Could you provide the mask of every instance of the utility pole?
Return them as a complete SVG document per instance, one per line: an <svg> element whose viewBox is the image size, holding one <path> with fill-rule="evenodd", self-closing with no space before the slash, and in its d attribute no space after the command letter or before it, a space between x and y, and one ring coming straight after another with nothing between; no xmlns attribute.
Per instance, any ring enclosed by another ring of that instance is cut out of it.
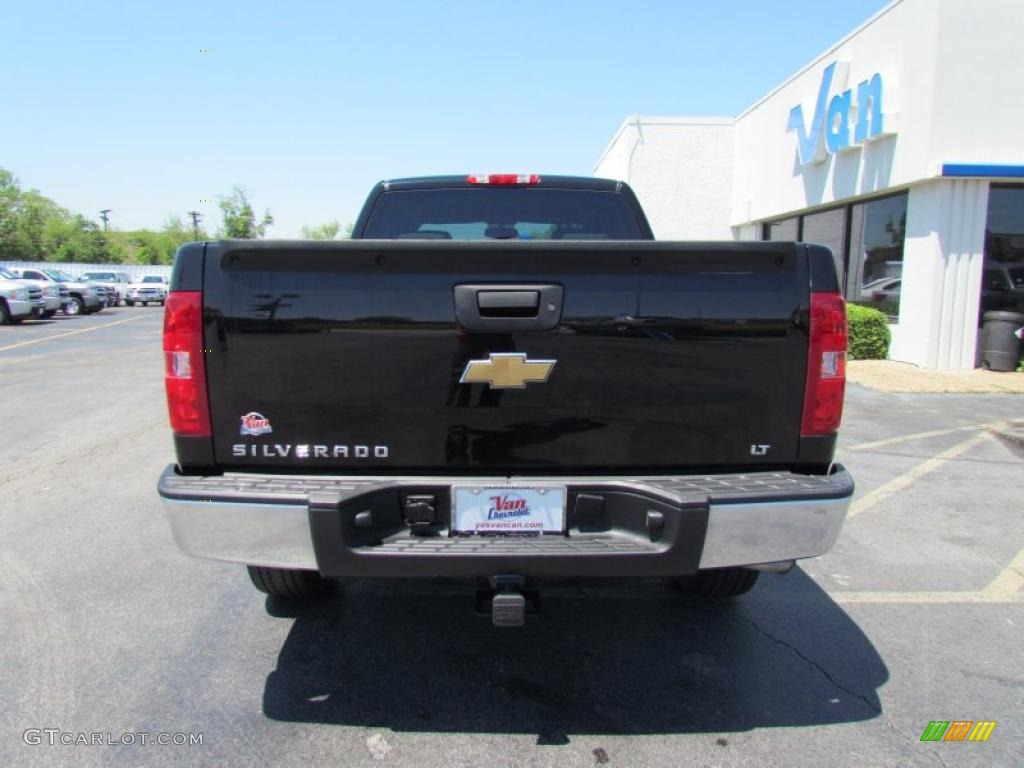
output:
<svg viewBox="0 0 1024 768"><path fill-rule="evenodd" d="M108 228L109 215L112 211L112 209L104 209L100 211L100 216L103 222L104 233Z"/></svg>
<svg viewBox="0 0 1024 768"><path fill-rule="evenodd" d="M193 210L188 212L188 215L192 218L194 234L194 239L199 241L198 224L202 217L200 213Z"/></svg>

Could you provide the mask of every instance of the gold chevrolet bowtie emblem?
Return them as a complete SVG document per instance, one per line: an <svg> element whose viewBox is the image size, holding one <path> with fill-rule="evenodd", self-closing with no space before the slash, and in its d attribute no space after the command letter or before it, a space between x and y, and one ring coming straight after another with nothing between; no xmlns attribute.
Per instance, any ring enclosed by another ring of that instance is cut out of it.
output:
<svg viewBox="0 0 1024 768"><path fill-rule="evenodd" d="M490 353L488 360L472 360L468 362L460 380L463 384L486 383L492 388L524 388L528 382L546 382L556 362L555 360L528 360L526 354L516 353Z"/></svg>

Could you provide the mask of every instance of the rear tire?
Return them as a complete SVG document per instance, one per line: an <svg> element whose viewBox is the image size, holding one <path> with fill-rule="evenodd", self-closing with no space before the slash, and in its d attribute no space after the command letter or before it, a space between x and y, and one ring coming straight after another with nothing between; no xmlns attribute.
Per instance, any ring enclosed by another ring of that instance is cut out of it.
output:
<svg viewBox="0 0 1024 768"><path fill-rule="evenodd" d="M692 576L679 578L674 582L678 589L689 595L719 599L733 598L749 591L756 583L760 574L759 571L741 567L727 567L703 570Z"/></svg>
<svg viewBox="0 0 1024 768"><path fill-rule="evenodd" d="M127 300L126 299L125 304L130 307L134 306L135 301Z"/></svg>
<svg viewBox="0 0 1024 768"><path fill-rule="evenodd" d="M321 594L329 588L330 582L324 578L316 571L258 566L248 565L247 569L252 582L257 589L267 594L278 597L291 598L305 597Z"/></svg>
<svg viewBox="0 0 1024 768"><path fill-rule="evenodd" d="M43 318L46 319L51 319L56 314L56 310L46 310L43 314Z"/></svg>

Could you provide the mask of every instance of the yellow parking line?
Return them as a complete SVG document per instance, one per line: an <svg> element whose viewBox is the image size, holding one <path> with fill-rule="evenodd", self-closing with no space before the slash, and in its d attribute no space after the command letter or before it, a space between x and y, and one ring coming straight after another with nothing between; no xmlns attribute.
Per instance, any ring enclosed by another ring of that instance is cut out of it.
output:
<svg viewBox="0 0 1024 768"><path fill-rule="evenodd" d="M1020 596L1021 590L1024 586L1024 549L1021 549L1010 564L988 585L981 592L987 599L995 601L1013 600Z"/></svg>
<svg viewBox="0 0 1024 768"><path fill-rule="evenodd" d="M790 595L784 594L760 597L766 603L794 603L803 604L820 602L824 598L841 605L856 604L913 604L922 605L945 604L1024 604L1024 594L1014 593L990 593L985 589L976 591L929 591L925 590L909 591L846 591L826 592L823 598L821 594L801 595Z"/></svg>
<svg viewBox="0 0 1024 768"><path fill-rule="evenodd" d="M1008 603L1017 602L1017 598L1011 595L989 596L983 591L916 591L898 592L876 591L863 591L859 592L843 592L829 593L829 597L838 604L923 604L994 603Z"/></svg>
<svg viewBox="0 0 1024 768"><path fill-rule="evenodd" d="M1024 603L1024 549L1020 549L1008 566L999 573L994 580L980 590L944 591L917 590L913 591L885 591L881 590L849 591L827 591L827 598L838 604L991 604ZM781 594L763 597L766 602L797 603L817 602L821 599L820 595Z"/></svg>
<svg viewBox="0 0 1024 768"><path fill-rule="evenodd" d="M973 431L992 428L1003 423L995 422L957 427L898 436L849 446L841 447L841 450L850 451L863 451L899 443L952 434L961 431Z"/></svg>
<svg viewBox="0 0 1024 768"><path fill-rule="evenodd" d="M954 446L919 464L885 484L856 500L851 505L846 519L850 519L871 508L893 495L907 488L922 477L934 471L946 463L990 438L990 433L986 431L972 437Z"/></svg>
<svg viewBox="0 0 1024 768"><path fill-rule="evenodd" d="M884 591L858 591L829 593L829 597L838 603L946 604L953 603L1012 603L1024 601L1024 593L1020 592L1024 584L1024 549L1022 549L1013 560L990 584L978 591L908 591L904 592Z"/></svg>
<svg viewBox="0 0 1024 768"><path fill-rule="evenodd" d="M134 321L148 316L139 315L138 316L90 327L52 335L36 339L32 339L2 347L0 347L0 352L6 351L50 340L69 336L93 331L117 325Z"/></svg>

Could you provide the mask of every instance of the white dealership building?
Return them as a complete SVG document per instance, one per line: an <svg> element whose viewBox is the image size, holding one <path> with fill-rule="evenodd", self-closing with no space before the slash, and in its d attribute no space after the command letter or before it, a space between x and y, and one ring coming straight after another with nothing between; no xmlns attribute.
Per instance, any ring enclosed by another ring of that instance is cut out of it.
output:
<svg viewBox="0 0 1024 768"><path fill-rule="evenodd" d="M625 120L596 166L595 175L627 180L636 191L659 239L765 239L822 242L833 248L848 300L876 304L890 315L892 333L891 358L930 368L961 369L977 365L980 311L1013 307L1024 286L1024 0L896 0L737 117L631 117Z"/></svg>

